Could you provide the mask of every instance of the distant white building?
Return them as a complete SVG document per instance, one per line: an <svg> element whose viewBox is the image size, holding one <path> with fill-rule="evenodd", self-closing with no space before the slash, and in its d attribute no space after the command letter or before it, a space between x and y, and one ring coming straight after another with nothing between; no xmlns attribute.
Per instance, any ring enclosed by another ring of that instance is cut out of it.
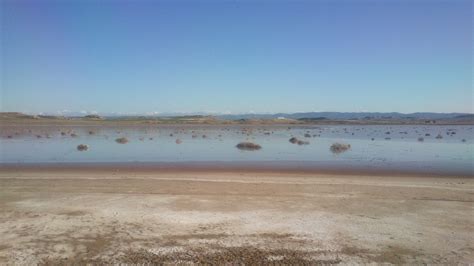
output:
<svg viewBox="0 0 474 266"><path fill-rule="evenodd" d="M281 116L276 118L279 120L285 120L286 118Z"/></svg>

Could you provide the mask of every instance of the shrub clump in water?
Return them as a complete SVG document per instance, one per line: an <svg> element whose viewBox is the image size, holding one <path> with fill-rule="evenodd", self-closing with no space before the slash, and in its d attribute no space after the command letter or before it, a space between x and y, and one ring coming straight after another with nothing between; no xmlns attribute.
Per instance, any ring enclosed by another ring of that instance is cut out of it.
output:
<svg viewBox="0 0 474 266"><path fill-rule="evenodd" d="M330 149L332 153L338 154L346 151L350 149L351 147L351 145L349 144L335 143L331 145Z"/></svg>
<svg viewBox="0 0 474 266"><path fill-rule="evenodd" d="M182 142L182 140L178 139L177 138L175 142L177 143L175 144L181 144Z"/></svg>
<svg viewBox="0 0 474 266"><path fill-rule="evenodd" d="M293 137L289 139L289 142L293 144L303 145L307 145L310 143L307 141L305 141L297 139L296 137Z"/></svg>
<svg viewBox="0 0 474 266"><path fill-rule="evenodd" d="M77 146L77 150L80 151L87 151L89 147L89 146L85 144L81 144Z"/></svg>
<svg viewBox="0 0 474 266"><path fill-rule="evenodd" d="M256 150L260 150L262 147L259 145L254 143L248 142L242 142L238 144L237 143L236 147L241 150L249 150L251 151Z"/></svg>
<svg viewBox="0 0 474 266"><path fill-rule="evenodd" d="M128 139L124 137L120 137L122 138L117 138L115 141L120 144L124 144L128 143Z"/></svg>
<svg viewBox="0 0 474 266"><path fill-rule="evenodd" d="M309 145L309 141L306 141L298 140L296 144L301 145Z"/></svg>

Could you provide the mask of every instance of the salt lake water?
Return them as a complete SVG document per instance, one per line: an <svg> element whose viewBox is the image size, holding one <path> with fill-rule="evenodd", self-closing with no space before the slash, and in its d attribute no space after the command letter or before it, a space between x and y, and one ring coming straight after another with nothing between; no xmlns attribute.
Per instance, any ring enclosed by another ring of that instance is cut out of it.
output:
<svg viewBox="0 0 474 266"><path fill-rule="evenodd" d="M72 126L59 126L55 127L35 126L1 129L0 148L0 164L55 163L102 163L139 162L143 163L180 162L299 162L309 165L328 164L335 166L394 167L417 167L472 175L473 171L474 126L402 125L379 125L349 126L345 125L307 126L166 126L152 126L116 127ZM243 151L236 148L237 143L247 141L261 145L262 149L254 151ZM330 146L334 143L350 144L351 148L345 152L337 154L331 153ZM288 142L291 136L309 142L309 145L299 145ZM88 144L89 150L80 152L76 149L79 144ZM130 141L125 144L119 144L114 140L120 137L125 137ZM182 143L176 144L178 138Z"/></svg>

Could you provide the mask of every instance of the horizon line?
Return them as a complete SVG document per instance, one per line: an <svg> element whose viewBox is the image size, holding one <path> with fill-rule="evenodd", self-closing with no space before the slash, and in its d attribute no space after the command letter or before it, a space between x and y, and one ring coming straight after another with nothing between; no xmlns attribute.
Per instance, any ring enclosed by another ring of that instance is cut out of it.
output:
<svg viewBox="0 0 474 266"><path fill-rule="evenodd" d="M474 115L474 112L438 112L428 111L406 112L391 111L393 112L381 111L307 111L285 112L241 112L237 113L229 112L209 112L203 111L181 112L129 112L125 113L115 112L80 111L50 112L39 112L17 111L0 111L0 113L17 113L29 115L48 116L57 116L72 117L92 115L113 116L147 116L151 117L156 116L177 116L184 115L182 116L191 115L216 116L227 116L250 115L276 115L280 114L285 115L291 115L309 113L328 113L351 114L399 114L403 115L422 114L465 114Z"/></svg>

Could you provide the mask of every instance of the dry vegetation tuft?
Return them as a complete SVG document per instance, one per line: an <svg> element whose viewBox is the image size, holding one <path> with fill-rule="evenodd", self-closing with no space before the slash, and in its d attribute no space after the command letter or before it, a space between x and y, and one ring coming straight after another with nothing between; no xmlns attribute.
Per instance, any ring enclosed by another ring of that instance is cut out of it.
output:
<svg viewBox="0 0 474 266"><path fill-rule="evenodd" d="M89 146L85 144L81 144L77 146L77 150L80 151L87 151L89 147Z"/></svg>
<svg viewBox="0 0 474 266"><path fill-rule="evenodd" d="M308 145L309 143L309 141L300 140L295 137L293 137L289 139L289 142L293 144L304 145Z"/></svg>
<svg viewBox="0 0 474 266"><path fill-rule="evenodd" d="M336 154L342 153L350 149L351 147L351 145L349 144L337 143L333 143L330 148L331 152L332 152Z"/></svg>
<svg viewBox="0 0 474 266"><path fill-rule="evenodd" d="M254 143L248 142L242 142L238 144L237 143L236 147L241 150L252 150L250 151L256 150L260 150L262 147L259 145Z"/></svg>
<svg viewBox="0 0 474 266"><path fill-rule="evenodd" d="M127 138L123 137L119 138L118 137L115 141L120 144L125 144L129 142L129 140Z"/></svg>

